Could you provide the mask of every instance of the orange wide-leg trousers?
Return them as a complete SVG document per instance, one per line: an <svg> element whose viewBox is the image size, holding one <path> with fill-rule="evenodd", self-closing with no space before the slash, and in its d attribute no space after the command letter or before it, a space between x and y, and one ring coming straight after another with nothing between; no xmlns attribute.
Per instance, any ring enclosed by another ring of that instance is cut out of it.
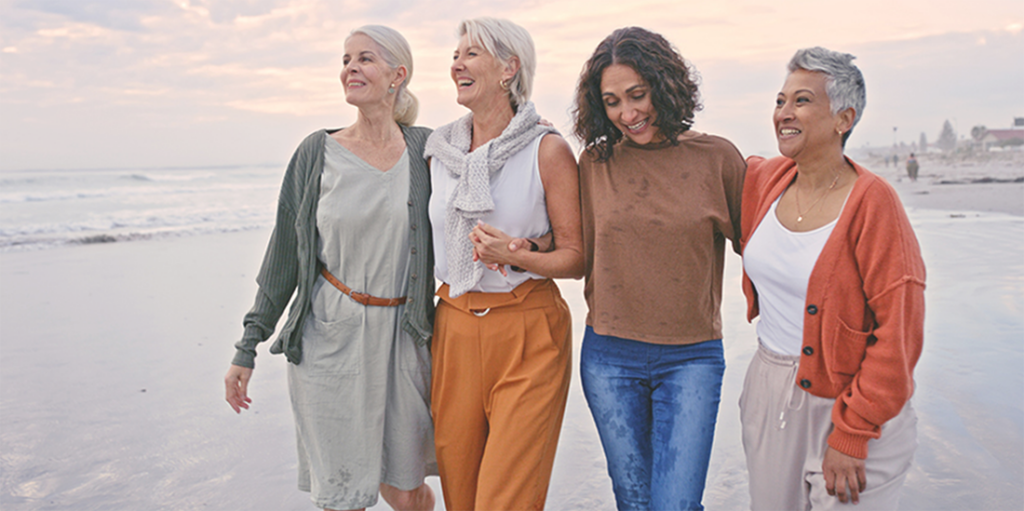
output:
<svg viewBox="0 0 1024 511"><path fill-rule="evenodd" d="M530 280L508 293L467 293L455 299L449 298L447 284L440 288L432 345L433 369L431 401L435 427L435 446L446 508L450 511L493 511L540 510L544 507L567 397L571 371L571 320L568 308L553 280Z"/></svg>

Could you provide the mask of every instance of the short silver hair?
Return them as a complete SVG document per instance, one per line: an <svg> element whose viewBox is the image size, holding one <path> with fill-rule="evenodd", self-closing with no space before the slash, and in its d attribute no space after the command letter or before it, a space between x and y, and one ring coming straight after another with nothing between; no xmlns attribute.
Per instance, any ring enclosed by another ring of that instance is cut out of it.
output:
<svg viewBox="0 0 1024 511"><path fill-rule="evenodd" d="M393 70L401 66L406 67L407 73L405 80L396 87L393 115L396 122L401 125L410 126L414 123L418 114L418 100L407 88L413 76L413 61L410 47L406 39L397 31L389 27L378 25L368 25L355 29L350 33L349 38L357 34L365 35L375 42L381 49L381 57L388 66Z"/></svg>
<svg viewBox="0 0 1024 511"><path fill-rule="evenodd" d="M472 43L478 44L501 62L507 63L514 57L518 58L520 65L518 72L508 83L511 104L514 110L529 101L531 95L536 66L536 56L534 44L531 36L524 28L508 20L486 17L460 21L457 31L458 37L467 36Z"/></svg>
<svg viewBox="0 0 1024 511"><path fill-rule="evenodd" d="M850 54L838 52L819 47L799 49L791 59L787 67L790 73L800 69L822 73L826 75L826 92L829 98L831 111L833 115L851 107L856 115L850 130L843 134L842 141L844 145L863 114L866 103L866 91L864 78L858 67L851 62L857 57Z"/></svg>

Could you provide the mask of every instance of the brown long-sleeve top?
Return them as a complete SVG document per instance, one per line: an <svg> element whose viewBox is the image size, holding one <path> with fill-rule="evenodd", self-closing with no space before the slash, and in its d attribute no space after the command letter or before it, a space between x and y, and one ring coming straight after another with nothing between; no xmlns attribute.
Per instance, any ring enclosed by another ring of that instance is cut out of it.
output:
<svg viewBox="0 0 1024 511"><path fill-rule="evenodd" d="M596 333L657 344L688 344L722 338L720 307L726 238L732 241L734 251L739 252L741 199L746 165L739 151L725 138L689 131L681 135L677 146L668 142L638 146L625 138L615 146L610 160L600 163L591 152L585 152L580 158L580 178L585 264L585 296L589 310L586 322Z"/></svg>

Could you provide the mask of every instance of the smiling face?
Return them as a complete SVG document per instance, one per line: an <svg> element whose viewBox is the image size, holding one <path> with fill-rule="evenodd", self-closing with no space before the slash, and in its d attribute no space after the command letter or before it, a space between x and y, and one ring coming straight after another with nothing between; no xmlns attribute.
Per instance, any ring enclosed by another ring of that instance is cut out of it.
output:
<svg viewBox="0 0 1024 511"><path fill-rule="evenodd" d="M391 69L382 58L380 47L369 37L364 34L358 33L348 38L345 44L345 52L343 56L343 66L340 77L348 103L358 107L365 106L376 103L387 102L390 95L386 92L393 83L397 86L400 82L400 71Z"/></svg>
<svg viewBox="0 0 1024 511"><path fill-rule="evenodd" d="M830 109L830 103L826 90L827 76L822 73L798 69L788 76L782 89L778 94L773 119L780 153L797 161L816 157L842 147L842 138L840 133L850 129L852 122L852 108L833 115Z"/></svg>
<svg viewBox="0 0 1024 511"><path fill-rule="evenodd" d="M501 88L500 82L509 78L508 67L479 45L470 41L468 35L462 35L454 54L450 72L458 92L457 102L471 110L491 104L496 98L508 103L508 92Z"/></svg>
<svg viewBox="0 0 1024 511"><path fill-rule="evenodd" d="M639 145L662 141L663 137L654 122L658 118L651 99L650 88L631 66L620 64L610 64L602 73L600 87L606 115L611 122L627 137L633 142Z"/></svg>

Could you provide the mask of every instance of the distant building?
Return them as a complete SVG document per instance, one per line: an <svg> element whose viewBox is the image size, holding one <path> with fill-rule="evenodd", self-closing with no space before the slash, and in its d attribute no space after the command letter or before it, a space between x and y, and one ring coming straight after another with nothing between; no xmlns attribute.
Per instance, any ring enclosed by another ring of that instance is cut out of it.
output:
<svg viewBox="0 0 1024 511"><path fill-rule="evenodd" d="M1015 117L1014 119L1013 126L1016 127L1024 127L1024 117Z"/></svg>
<svg viewBox="0 0 1024 511"><path fill-rule="evenodd" d="M1024 129L991 129L986 131L985 135L981 138L980 142L986 150L996 147L1003 148L1024 146ZM1024 122L1024 118L1017 118L1014 123L1019 120Z"/></svg>

